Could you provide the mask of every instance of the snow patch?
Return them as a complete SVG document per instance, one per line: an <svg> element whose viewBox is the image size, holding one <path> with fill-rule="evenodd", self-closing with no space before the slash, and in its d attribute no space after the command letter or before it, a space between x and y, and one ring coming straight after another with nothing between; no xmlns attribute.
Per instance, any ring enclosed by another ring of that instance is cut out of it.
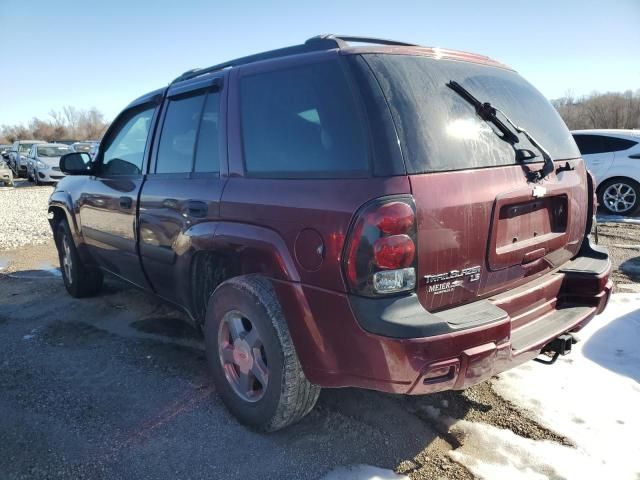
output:
<svg viewBox="0 0 640 480"><path fill-rule="evenodd" d="M463 465L477 477L484 480L506 479L513 480L548 480L561 478L568 480L573 479L604 478L612 473L609 469L587 453L549 441L539 441L523 438L508 430L501 429L490 425L461 420L454 423L449 432L462 440L462 446L456 450L448 452L451 459ZM624 478L616 475L616 479Z"/></svg>
<svg viewBox="0 0 640 480"><path fill-rule="evenodd" d="M574 346L571 356L562 357L551 367L532 362L504 374L493 385L499 395L531 413L538 422L571 440L578 448L573 449L545 442L533 442L513 435L510 431L500 435L486 426L469 426L471 442L476 447L467 447L468 439L460 450L452 453L452 458L463 463L481 477L482 465L471 466L476 460L465 452L470 448L480 448L474 441L474 435L479 435L479 429L484 429L483 436L492 435L493 441L479 438L490 446L494 441L507 440L513 448L505 446L499 449L502 459L512 466L516 464L541 476L519 477L504 473L504 478L553 478L551 470L545 474L541 467L546 464L552 465L555 473L567 479L575 479L605 477L619 480L640 478L640 444L637 440L637 433L640 429L640 385L640 294L614 294L607 309L579 333L581 342ZM536 470L528 465L537 463L541 466ZM543 461L546 455L551 460ZM581 465L588 467L584 472Z"/></svg>
<svg viewBox="0 0 640 480"><path fill-rule="evenodd" d="M355 466L339 467L328 473L326 476L322 477L322 480L409 480L409 477L397 474L392 471L376 467L365 465L353 465Z"/></svg>

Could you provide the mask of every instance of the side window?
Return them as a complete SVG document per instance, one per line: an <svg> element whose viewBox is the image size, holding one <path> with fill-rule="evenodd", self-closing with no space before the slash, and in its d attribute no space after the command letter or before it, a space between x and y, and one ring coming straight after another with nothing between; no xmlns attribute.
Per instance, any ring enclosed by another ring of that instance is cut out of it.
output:
<svg viewBox="0 0 640 480"><path fill-rule="evenodd" d="M611 152L622 151L632 147L638 143L636 142L625 139L614 137L601 137L603 138L606 149L607 152Z"/></svg>
<svg viewBox="0 0 640 480"><path fill-rule="evenodd" d="M208 94L201 121L196 150L195 166L194 171L201 173L219 173L220 164L219 151L219 137L220 119L219 115L220 101L220 93L216 92L212 92Z"/></svg>
<svg viewBox="0 0 640 480"><path fill-rule="evenodd" d="M143 110L134 110L122 119L119 128L106 147L104 151L101 170L101 175L132 175L141 174L146 143L155 108L151 107Z"/></svg>
<svg viewBox="0 0 640 480"><path fill-rule="evenodd" d="M327 178L346 175L363 174L369 171L368 137L362 113L349 85L346 75L338 62L330 61L244 76L240 82L241 116L245 166L248 176L314 178Z"/></svg>
<svg viewBox="0 0 640 480"><path fill-rule="evenodd" d="M204 100L204 94L197 95L169 101L167 111L162 129L156 163L156 173L187 173L192 171L193 158L199 121Z"/></svg>
<svg viewBox="0 0 640 480"><path fill-rule="evenodd" d="M598 153L602 153L606 151L603 144L601 136L593 135L584 135L578 134L574 135L574 139L582 155L594 154Z"/></svg>

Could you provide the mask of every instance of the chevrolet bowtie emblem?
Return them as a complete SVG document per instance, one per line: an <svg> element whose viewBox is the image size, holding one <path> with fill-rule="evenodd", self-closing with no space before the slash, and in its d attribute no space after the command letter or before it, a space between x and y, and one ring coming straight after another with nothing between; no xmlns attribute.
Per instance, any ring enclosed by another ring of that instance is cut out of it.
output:
<svg viewBox="0 0 640 480"><path fill-rule="evenodd" d="M547 191L546 192L546 188L539 186L535 186L532 191L532 196L535 198L540 198L545 196Z"/></svg>

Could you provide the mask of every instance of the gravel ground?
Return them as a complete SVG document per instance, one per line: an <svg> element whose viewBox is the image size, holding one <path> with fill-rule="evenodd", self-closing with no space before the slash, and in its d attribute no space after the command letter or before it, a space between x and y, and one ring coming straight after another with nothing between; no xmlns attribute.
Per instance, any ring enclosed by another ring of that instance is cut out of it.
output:
<svg viewBox="0 0 640 480"><path fill-rule="evenodd" d="M45 244L52 239L51 230L47 218L47 206L49 197L53 191L53 187L38 187L32 186L25 180L15 181L16 187L0 187L0 250L5 250L18 248L24 245Z"/></svg>
<svg viewBox="0 0 640 480"><path fill-rule="evenodd" d="M598 239L600 244L607 246L612 258L614 269L612 277L616 285L617 290L621 292L640 292L640 225L624 223L601 223L598 229Z"/></svg>
<svg viewBox="0 0 640 480"><path fill-rule="evenodd" d="M22 186L14 190L0 188L0 211L3 217L0 233L0 342L0 477L9 479L72 478L269 478L316 479L340 465L369 464L403 473L414 479L472 479L471 473L450 459L446 453L464 443L426 413L436 406L452 418L484 423L511 430L522 437L570 444L567 439L535 422L529 415L496 394L490 381L462 392L448 392L422 397L402 397L355 389L323 390L317 408L299 424L277 434L259 435L240 426L219 401L207 374L202 341L180 312L116 280L109 278L101 296L76 301L67 295L56 270L57 258L46 220L46 204L51 188ZM640 253L640 226L607 224L600 226L600 242L611 247L617 285L634 285L635 275L624 272L627 265L634 265ZM38 227L22 228L26 218ZM8 208L17 199L20 209Z"/></svg>

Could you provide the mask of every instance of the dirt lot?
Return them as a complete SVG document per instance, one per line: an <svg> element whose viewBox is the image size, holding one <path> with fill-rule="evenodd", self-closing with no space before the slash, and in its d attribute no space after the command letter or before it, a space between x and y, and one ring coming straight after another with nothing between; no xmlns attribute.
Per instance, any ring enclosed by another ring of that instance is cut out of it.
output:
<svg viewBox="0 0 640 480"><path fill-rule="evenodd" d="M408 398L352 389L324 390L314 411L300 423L282 432L262 436L243 427L226 411L209 381L201 339L176 310L113 279L108 279L102 296L78 301L67 295L58 274L55 249L51 243L0 251L0 468L3 478L318 478L339 465L367 464L394 470L418 479L468 479L472 474L448 458L447 452L462 442L426 413L434 405L455 419L468 419L506 428L527 438L569 443L494 393L490 381L466 391ZM616 265L615 279L620 288L636 289L640 248L640 226L613 224L600 226L600 242L610 246Z"/></svg>

